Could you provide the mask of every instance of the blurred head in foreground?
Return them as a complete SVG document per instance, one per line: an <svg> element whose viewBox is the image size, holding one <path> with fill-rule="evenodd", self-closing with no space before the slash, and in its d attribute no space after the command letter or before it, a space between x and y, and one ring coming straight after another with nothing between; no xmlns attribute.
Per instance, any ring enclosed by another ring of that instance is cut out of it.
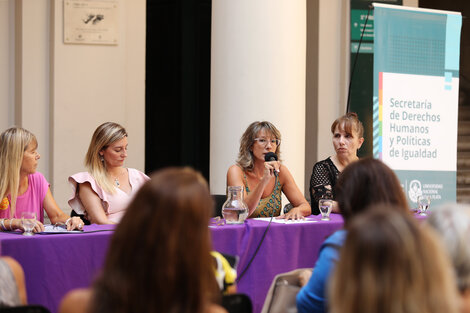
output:
<svg viewBox="0 0 470 313"><path fill-rule="evenodd" d="M347 166L340 176L336 186L335 185L336 200L346 226L354 216L364 211L372 205L381 203L394 205L394 209L409 213L409 209L406 197L395 173L386 165L382 161L371 158L364 158Z"/></svg>
<svg viewBox="0 0 470 313"><path fill-rule="evenodd" d="M139 191L127 210L112 239L103 272L94 286L93 312L204 312L210 304L215 302L218 292L212 266L210 232L208 226L211 210L213 205L208 186L202 175L189 168L168 168L155 173L151 178Z"/></svg>
<svg viewBox="0 0 470 313"><path fill-rule="evenodd" d="M351 221L345 243L341 251L338 264L330 285L330 313L423 313L458 312L458 296L454 277L449 260L441 244L431 229L419 225L411 216L393 208L387 205L382 205L369 210Z"/></svg>
<svg viewBox="0 0 470 313"><path fill-rule="evenodd" d="M458 289L459 289L462 301L461 312L466 313L470 312L470 205L466 204L447 204L434 210L427 220L428 224L437 231L450 258L456 275Z"/></svg>

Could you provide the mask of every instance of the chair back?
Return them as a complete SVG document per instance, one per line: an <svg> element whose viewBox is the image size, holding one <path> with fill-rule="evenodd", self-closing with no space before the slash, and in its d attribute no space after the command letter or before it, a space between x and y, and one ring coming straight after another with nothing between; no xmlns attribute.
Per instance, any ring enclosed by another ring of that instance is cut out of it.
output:
<svg viewBox="0 0 470 313"><path fill-rule="evenodd" d="M0 313L51 313L48 309L43 306L39 305L26 305L24 306L20 306L10 307L0 308Z"/></svg>
<svg viewBox="0 0 470 313"><path fill-rule="evenodd" d="M84 214L79 214L74 210L72 209L70 216L73 217L75 217L76 216L81 218L85 225L90 225L91 223L90 221L85 218Z"/></svg>
<svg viewBox="0 0 470 313"><path fill-rule="evenodd" d="M220 195L214 194L216 195L212 195L212 196L214 200L214 211L213 216L221 216L222 218L222 207L226 200L227 196L225 195Z"/></svg>
<svg viewBox="0 0 470 313"><path fill-rule="evenodd" d="M230 313L252 313L252 303L249 297L245 294L239 293L234 293L236 294L231 294L223 295L222 300L222 306Z"/></svg>

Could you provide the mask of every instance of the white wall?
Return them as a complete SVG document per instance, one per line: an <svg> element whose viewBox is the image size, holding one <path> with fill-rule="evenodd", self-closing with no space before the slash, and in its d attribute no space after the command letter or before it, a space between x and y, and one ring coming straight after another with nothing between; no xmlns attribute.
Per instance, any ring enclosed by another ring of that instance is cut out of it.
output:
<svg viewBox="0 0 470 313"><path fill-rule="evenodd" d="M15 19L14 0L0 0L0 113L0 129L4 129L14 123L14 79L15 81L14 69L15 65L14 60L14 37L15 29L14 25Z"/></svg>
<svg viewBox="0 0 470 313"><path fill-rule="evenodd" d="M144 170L145 118L145 40L146 4L145 0L119 0L119 44L114 46L94 45L72 45L63 43L63 0L0 0L0 17L11 16L10 12L16 12L15 24L9 23L4 30L5 20L1 19L0 38L0 63L16 64L13 72L0 71L0 109L4 112L11 112L11 118L0 117L2 131L13 124L27 128L37 135L39 143L39 151L42 155L39 168L50 182L52 191L58 203L66 212L71 211L66 202L70 194L70 188L67 183L67 177L75 172L84 170L83 161L92 133L98 125L106 121L114 121L120 123L127 128L129 135L129 155L126 165L140 170ZM15 98L9 92L7 98L4 90L14 90Z"/></svg>
<svg viewBox="0 0 470 313"><path fill-rule="evenodd" d="M318 64L318 100L317 123L318 127L317 140L317 156L318 160L324 159L335 152L332 145L330 128L332 122L338 117L345 113L347 97L349 65L349 1L337 0L320 0L319 5L319 29L318 52L319 61Z"/></svg>
<svg viewBox="0 0 470 313"><path fill-rule="evenodd" d="M107 121L118 122L128 129L129 137L129 156L125 165L144 170L145 92L145 0L119 1L119 44L114 46L96 45L72 45L63 43L63 0L54 0L51 12L53 22L51 40L51 146L52 178L56 200L64 206L70 194L70 188L66 182L68 176L75 172L84 170L83 161L93 132L98 125Z"/></svg>
<svg viewBox="0 0 470 313"><path fill-rule="evenodd" d="M229 166L235 163L238 153L240 137L252 121L267 120L273 123L280 131L282 135L281 152L284 163L292 173L299 187L303 190L305 125L305 98L306 4L305 0L251 0L221 1L213 0L212 5L211 91L210 186L212 193L225 194L226 182L226 173Z"/></svg>

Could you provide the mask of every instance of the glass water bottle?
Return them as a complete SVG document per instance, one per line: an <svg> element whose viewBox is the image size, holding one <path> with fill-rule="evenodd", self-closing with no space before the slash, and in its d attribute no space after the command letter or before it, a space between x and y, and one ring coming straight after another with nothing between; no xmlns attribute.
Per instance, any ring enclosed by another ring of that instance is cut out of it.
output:
<svg viewBox="0 0 470 313"><path fill-rule="evenodd" d="M224 217L226 224L243 224L245 220L248 216L248 208L243 199L244 195L243 188L242 186L229 186L227 192L227 198L226 202L222 205L222 216Z"/></svg>

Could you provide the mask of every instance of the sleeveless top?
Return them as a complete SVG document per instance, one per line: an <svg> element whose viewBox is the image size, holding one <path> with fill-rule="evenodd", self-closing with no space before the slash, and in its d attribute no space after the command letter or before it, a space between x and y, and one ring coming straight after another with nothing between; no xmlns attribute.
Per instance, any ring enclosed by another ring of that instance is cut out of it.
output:
<svg viewBox="0 0 470 313"><path fill-rule="evenodd" d="M278 178L276 176L276 180L274 188L271 194L264 198L261 198L254 212L250 216L250 218L263 217L279 216L282 208L281 201L282 201L281 194L281 185ZM250 192L245 171L244 173L244 182L247 194L251 193Z"/></svg>
<svg viewBox="0 0 470 313"><path fill-rule="evenodd" d="M2 282L0 285L0 307L10 307L22 305L21 304L17 284L10 267L4 260L0 259L0 275Z"/></svg>
<svg viewBox="0 0 470 313"><path fill-rule="evenodd" d="M44 200L49 188L49 184L43 175L39 172L36 172L28 175L28 188L22 195L18 195L16 201L16 209L15 214L11 217L10 210L11 196L7 195L7 200L3 199L6 203L6 205L0 208L0 218L4 218L8 219L12 218L21 219L21 212L35 212L37 218L42 224L44 221Z"/></svg>

